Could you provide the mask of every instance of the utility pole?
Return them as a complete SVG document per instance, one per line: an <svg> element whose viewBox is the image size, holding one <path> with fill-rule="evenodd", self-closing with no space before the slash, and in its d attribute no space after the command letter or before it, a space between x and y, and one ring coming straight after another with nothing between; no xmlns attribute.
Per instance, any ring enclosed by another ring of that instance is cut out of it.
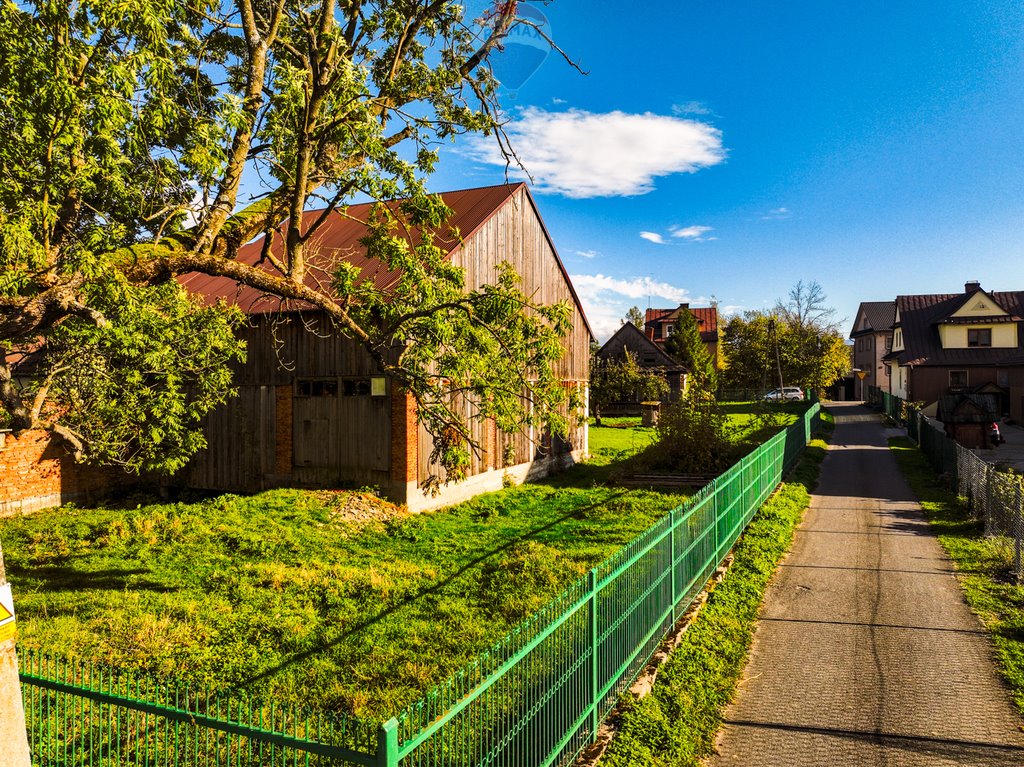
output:
<svg viewBox="0 0 1024 767"><path fill-rule="evenodd" d="M780 398L784 398L784 385L781 364L777 332L777 327L775 318L769 319L769 331L773 338L779 381L779 386Z"/></svg>
<svg viewBox="0 0 1024 767"><path fill-rule="evenodd" d="M31 758L29 750L16 653L14 613L10 587L6 579L2 547L0 545L0 767L31 767Z"/></svg>

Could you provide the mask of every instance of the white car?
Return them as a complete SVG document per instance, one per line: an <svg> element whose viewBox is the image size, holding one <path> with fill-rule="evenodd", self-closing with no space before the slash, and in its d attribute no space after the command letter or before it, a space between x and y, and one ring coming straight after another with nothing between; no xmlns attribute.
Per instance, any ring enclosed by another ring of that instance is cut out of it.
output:
<svg viewBox="0 0 1024 767"><path fill-rule="evenodd" d="M802 401L804 398L804 394L801 388L797 387L785 387L782 389L775 389L764 395L763 400L771 402L794 401Z"/></svg>

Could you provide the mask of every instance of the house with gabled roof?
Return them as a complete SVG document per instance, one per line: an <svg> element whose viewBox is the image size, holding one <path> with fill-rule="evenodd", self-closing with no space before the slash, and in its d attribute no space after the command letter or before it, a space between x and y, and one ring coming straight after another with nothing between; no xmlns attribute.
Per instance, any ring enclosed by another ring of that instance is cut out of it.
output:
<svg viewBox="0 0 1024 767"><path fill-rule="evenodd" d="M677 325L681 311L688 311L693 315L697 322L701 337L707 348L715 367L719 368L718 343L718 322L717 307L690 307L688 303L682 303L674 308L648 308L645 313L645 322L644 331L648 338L661 348L663 348L673 328Z"/></svg>
<svg viewBox="0 0 1024 767"><path fill-rule="evenodd" d="M669 388L665 401L677 401L685 389L687 369L667 353L631 322L625 322L594 354L600 362L621 362L627 354L631 355L641 369L664 377ZM635 415L640 413L640 398L636 397L628 402L613 403L605 414L622 414Z"/></svg>
<svg viewBox="0 0 1024 767"><path fill-rule="evenodd" d="M1021 355L1024 336L1021 331L1024 314L1024 291L995 292L985 291L978 282L967 282L963 293L897 296L891 349L884 361L890 368L890 392L907 400L928 403L936 402L942 396L981 391L998 396L1004 413L1009 407L1010 363Z"/></svg>
<svg viewBox="0 0 1024 767"><path fill-rule="evenodd" d="M375 486L392 500L415 509L434 508L501 487L509 476L518 481L539 476L583 458L588 449L585 418L566 438L540 433L504 433L488 418L471 421L472 437L481 449L472 453L468 480L443 486L438 496L424 494L434 476L444 477L441 467L429 461L434 441L417 419L414 401L389 380L361 344L328 331L330 319L308 306L286 302L223 278L192 273L179 279L183 286L209 304L224 300L241 308L250 320L241 333L248 346L247 360L234 371L238 396L209 414L204 425L209 446L192 460L179 481L197 489L251 492L278 486L333 488ZM565 300L572 308L572 331L563 341L565 353L555 370L567 387L576 387L586 402L592 333L578 297L525 183L452 191L440 196L453 212L446 229L436 234L434 243L445 250L450 262L463 268L468 290L496 282L500 264L509 263L520 276L522 290L538 302L549 304ZM329 291L331 276L343 260L360 268L360 275L386 292L401 276L367 255L363 243L368 205L351 205L344 213L332 212L307 245L307 285ZM269 260L262 260L262 238L239 249L238 260L274 270Z"/></svg>
<svg viewBox="0 0 1024 767"><path fill-rule="evenodd" d="M857 381L855 395L863 399L867 387L874 386L887 391L889 369L884 362L884 358L891 350L892 332L895 315L896 301L879 301L877 302L863 302L859 305L854 324L849 336L853 342L853 366L864 375Z"/></svg>

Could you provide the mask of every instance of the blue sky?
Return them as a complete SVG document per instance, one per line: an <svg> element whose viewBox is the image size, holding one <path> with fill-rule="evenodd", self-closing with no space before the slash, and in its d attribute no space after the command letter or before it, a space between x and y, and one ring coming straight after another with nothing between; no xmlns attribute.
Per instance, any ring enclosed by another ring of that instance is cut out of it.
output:
<svg viewBox="0 0 1024 767"><path fill-rule="evenodd" d="M714 296L724 312L769 307L800 279L819 281L848 331L859 301L891 299L899 293L957 292L968 279L997 290L1024 290L1024 7L1008 0L932 2L676 2L648 1L638 10L604 0L557 0L539 7L549 20L552 37L589 72L581 76L552 53L517 91L502 99L517 149L534 178L534 196L595 328L604 339L630 306L672 306L684 299L703 306ZM438 190L500 182L504 171L486 145L465 141L445 149L432 186Z"/></svg>

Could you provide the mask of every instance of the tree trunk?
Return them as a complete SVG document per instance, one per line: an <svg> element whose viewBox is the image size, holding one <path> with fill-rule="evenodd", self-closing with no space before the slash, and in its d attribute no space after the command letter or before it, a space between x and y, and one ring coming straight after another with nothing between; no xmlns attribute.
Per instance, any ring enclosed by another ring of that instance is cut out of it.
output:
<svg viewBox="0 0 1024 767"><path fill-rule="evenodd" d="M0 639L0 767L31 767L31 759L29 751L16 654L15 640L13 636L6 639ZM4 587L7 583L3 561L3 551L0 545L0 588ZM0 637L5 628L10 628L11 624L0 628Z"/></svg>

